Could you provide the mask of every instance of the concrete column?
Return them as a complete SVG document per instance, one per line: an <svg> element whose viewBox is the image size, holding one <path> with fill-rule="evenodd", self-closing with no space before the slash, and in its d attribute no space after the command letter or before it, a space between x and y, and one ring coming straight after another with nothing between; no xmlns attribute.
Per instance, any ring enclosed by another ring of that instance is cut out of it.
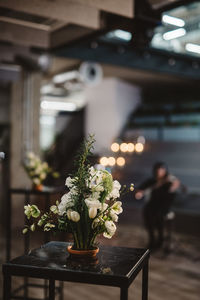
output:
<svg viewBox="0 0 200 300"><path fill-rule="evenodd" d="M23 80L16 82L12 84L11 93L11 154L10 152L11 162L10 164L11 168L11 187L26 187L31 185L30 181L24 170L23 165L24 159L27 151L34 151L35 153L39 153L39 126L40 104L40 93L41 75L37 73L24 73L24 77Z"/></svg>
<svg viewBox="0 0 200 300"><path fill-rule="evenodd" d="M110 146L114 139L119 136L128 119L130 113L137 107L141 100L140 89L137 87L121 80L114 78L107 78L102 81L98 86L92 87L87 89L86 94L86 99L88 103L86 111L86 129L85 127L86 135L94 132L96 140L95 148L95 152L100 153L105 153L105 150L110 149Z"/></svg>

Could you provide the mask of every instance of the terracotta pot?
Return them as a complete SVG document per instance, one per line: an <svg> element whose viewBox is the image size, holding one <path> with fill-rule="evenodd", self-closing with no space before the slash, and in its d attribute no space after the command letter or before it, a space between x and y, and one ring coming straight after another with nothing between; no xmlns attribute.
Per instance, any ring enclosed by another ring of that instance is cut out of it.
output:
<svg viewBox="0 0 200 300"><path fill-rule="evenodd" d="M41 184L37 185L33 185L33 189L38 191L42 191L43 189L43 185Z"/></svg>
<svg viewBox="0 0 200 300"><path fill-rule="evenodd" d="M99 252L99 248L97 246L95 249L89 250L78 250L72 249L72 246L69 246L68 245L67 250L73 257L77 256L75 257L86 258L95 258L98 252Z"/></svg>

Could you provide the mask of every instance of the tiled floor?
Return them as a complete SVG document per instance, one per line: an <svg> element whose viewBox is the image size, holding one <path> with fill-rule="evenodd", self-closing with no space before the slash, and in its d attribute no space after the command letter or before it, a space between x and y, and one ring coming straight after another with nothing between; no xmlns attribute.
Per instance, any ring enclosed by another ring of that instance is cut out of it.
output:
<svg viewBox="0 0 200 300"><path fill-rule="evenodd" d="M193 238L183 235L174 235L174 248L173 253L166 257L161 250L160 251L152 255L150 261L149 296L149 300L200 300L200 242L197 238ZM64 299L72 300L85 299L91 300L110 299L119 299L119 289L109 287L70 283L64 283ZM111 240L101 239L100 242L105 244L116 245L131 247L142 247L145 245L146 235L143 228L128 224L123 224L118 226L118 231L115 237ZM139 275L132 285L129 290L129 299L132 300L141 299L141 278ZM37 297L42 298L43 294L41 290L32 289L30 292L31 297ZM13 249L14 257L17 249L22 247L22 243L17 242L16 238ZM14 279L13 286L19 285L19 279ZM4 247L3 239L0 239L0 246L2 250ZM3 252L1 252L1 263L3 260ZM2 282L0 282L0 289L2 286ZM18 249L17 253L22 250Z"/></svg>

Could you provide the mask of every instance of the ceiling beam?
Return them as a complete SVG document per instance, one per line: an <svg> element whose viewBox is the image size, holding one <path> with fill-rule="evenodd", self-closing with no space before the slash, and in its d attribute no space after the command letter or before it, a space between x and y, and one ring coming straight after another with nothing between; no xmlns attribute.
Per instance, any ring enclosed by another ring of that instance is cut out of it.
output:
<svg viewBox="0 0 200 300"><path fill-rule="evenodd" d="M3 41L9 42L13 44L26 46L30 47L32 46L36 47L45 48L45 49L49 47L49 30L46 28L49 26L38 24L38 26L29 22L18 20L2 17L0 17L0 40Z"/></svg>
<svg viewBox="0 0 200 300"><path fill-rule="evenodd" d="M8 8L9 9L26 13L39 16L44 17L55 19L69 23L75 24L95 29L100 29L100 13L98 9L94 7L84 5L75 1L61 0L54 0L50 1L46 0L33 0L29 1L25 0L0 0L0 7Z"/></svg>
<svg viewBox="0 0 200 300"><path fill-rule="evenodd" d="M115 14L121 15L126 17L133 18L134 16L134 4L135 0L91 0L74 0L72 1L87 6L98 8L100 10L108 12ZM71 2L68 0L66 0L66 2Z"/></svg>
<svg viewBox="0 0 200 300"><path fill-rule="evenodd" d="M148 70L151 71L168 74L176 76L180 78L189 78L195 80L200 79L200 58L193 58L189 56L172 53L165 51L158 50L149 48L150 49L140 49L128 47L123 47L98 43L96 47L92 48L87 42L84 43L65 47L61 47L53 51L54 55L61 57L74 58L81 60L88 60L107 64L116 65L132 69L140 69L146 71Z"/></svg>
<svg viewBox="0 0 200 300"><path fill-rule="evenodd" d="M91 33L95 31L89 28L88 28L75 25L70 25L70 24L66 26L55 31L51 33L50 38L50 47L53 48L57 47L61 45L66 44L73 42L78 39L83 38L86 36L91 34Z"/></svg>

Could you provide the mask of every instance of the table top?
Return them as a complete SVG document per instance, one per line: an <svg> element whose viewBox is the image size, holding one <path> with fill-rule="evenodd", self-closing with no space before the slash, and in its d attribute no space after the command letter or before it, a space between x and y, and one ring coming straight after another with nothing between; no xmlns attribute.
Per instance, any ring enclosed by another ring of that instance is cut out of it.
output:
<svg viewBox="0 0 200 300"><path fill-rule="evenodd" d="M145 249L141 249L121 247L117 247L101 246L98 254L96 260L87 261L85 260L77 260L71 257L66 249L71 243L59 242L50 242L41 246L40 248L33 250L27 255L20 256L7 263L3 264L3 272L12 275L24 276L59 280L90 283L114 286L121 286L125 285L129 286L142 268L149 258L149 250Z"/></svg>
<svg viewBox="0 0 200 300"><path fill-rule="evenodd" d="M42 191L30 188L11 188L9 189L10 193L17 194L21 194L38 195L47 195L60 193L64 193L65 189L66 188L60 187L52 187L44 186Z"/></svg>

